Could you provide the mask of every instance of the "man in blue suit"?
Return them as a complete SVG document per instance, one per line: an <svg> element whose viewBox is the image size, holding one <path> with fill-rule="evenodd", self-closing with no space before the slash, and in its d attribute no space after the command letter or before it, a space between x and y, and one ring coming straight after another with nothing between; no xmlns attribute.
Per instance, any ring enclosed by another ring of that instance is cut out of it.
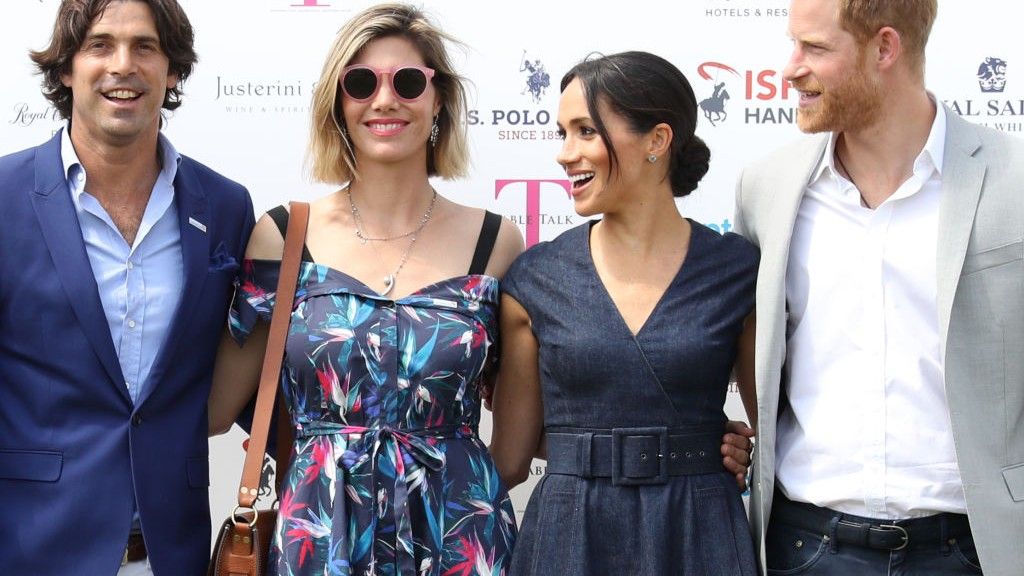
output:
<svg viewBox="0 0 1024 576"><path fill-rule="evenodd" d="M180 87L196 61L191 24L175 0L63 0L49 47L31 55L43 77L44 93L69 124L44 145L0 158L0 199L4 222L0 229L0 399L0 572L15 575L126 575L189 576L205 574L210 542L207 400L214 356L241 257L253 223L252 204L246 189L177 152L160 132L162 107L172 111L180 105Z"/></svg>

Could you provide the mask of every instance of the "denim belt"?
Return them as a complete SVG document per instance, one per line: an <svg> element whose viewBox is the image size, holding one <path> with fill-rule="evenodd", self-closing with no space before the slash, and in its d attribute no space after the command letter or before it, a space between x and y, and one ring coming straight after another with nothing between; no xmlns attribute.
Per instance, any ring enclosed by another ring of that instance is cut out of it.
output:
<svg viewBox="0 0 1024 576"><path fill-rule="evenodd" d="M610 477L615 486L665 484L671 476L724 472L721 450L723 429L712 432L670 433L666 427L639 427L633 428L597 429L549 429L545 431L547 446L547 473L579 476L583 478L599 478Z"/></svg>
<svg viewBox="0 0 1024 576"><path fill-rule="evenodd" d="M971 533L967 515L951 513L941 513L925 517L903 520L881 520L846 514L807 503L791 501L776 490L770 519L798 528L833 537L839 543L881 550L901 550L909 546L943 544L949 539L962 537Z"/></svg>

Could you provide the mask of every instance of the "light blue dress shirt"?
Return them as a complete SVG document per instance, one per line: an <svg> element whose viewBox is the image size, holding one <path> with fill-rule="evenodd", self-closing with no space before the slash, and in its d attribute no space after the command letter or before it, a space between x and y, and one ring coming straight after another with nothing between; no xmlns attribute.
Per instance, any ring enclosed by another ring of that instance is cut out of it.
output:
<svg viewBox="0 0 1024 576"><path fill-rule="evenodd" d="M88 177L71 143L68 125L62 133L62 159L70 193L80 225L86 249L126 386L133 402L137 404L141 394L151 386L148 379L155 360L165 342L180 301L184 280L183 261L178 214L174 198L174 180L181 157L167 139L160 133L158 151L162 161L162 166L148 202L133 245L129 245L98 200L87 192Z"/></svg>

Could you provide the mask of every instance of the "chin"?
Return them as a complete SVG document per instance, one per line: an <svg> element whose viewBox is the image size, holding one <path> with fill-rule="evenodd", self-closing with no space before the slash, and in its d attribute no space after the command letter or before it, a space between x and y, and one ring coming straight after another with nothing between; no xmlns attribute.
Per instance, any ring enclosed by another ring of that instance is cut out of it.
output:
<svg viewBox="0 0 1024 576"><path fill-rule="evenodd" d="M808 113L798 110L797 117L797 127L803 132L808 134L826 132L832 129L821 115L822 114Z"/></svg>
<svg viewBox="0 0 1024 576"><path fill-rule="evenodd" d="M580 201L574 200L573 208L576 214L582 217L586 217L588 218L603 213L596 207L586 201Z"/></svg>

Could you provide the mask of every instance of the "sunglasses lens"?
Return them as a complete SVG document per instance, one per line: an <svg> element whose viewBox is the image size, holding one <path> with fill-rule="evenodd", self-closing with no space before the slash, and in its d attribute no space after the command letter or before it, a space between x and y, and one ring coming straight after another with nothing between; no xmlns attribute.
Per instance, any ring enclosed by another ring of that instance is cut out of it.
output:
<svg viewBox="0 0 1024 576"><path fill-rule="evenodd" d="M424 93L427 85L427 78L423 71L415 68L402 68L395 72L393 78L393 83L395 91L399 97L408 100L416 99Z"/></svg>
<svg viewBox="0 0 1024 576"><path fill-rule="evenodd" d="M372 70L364 68L355 68L347 72L342 79L344 91L351 97L358 100L370 98L376 90L377 86L377 75Z"/></svg>

